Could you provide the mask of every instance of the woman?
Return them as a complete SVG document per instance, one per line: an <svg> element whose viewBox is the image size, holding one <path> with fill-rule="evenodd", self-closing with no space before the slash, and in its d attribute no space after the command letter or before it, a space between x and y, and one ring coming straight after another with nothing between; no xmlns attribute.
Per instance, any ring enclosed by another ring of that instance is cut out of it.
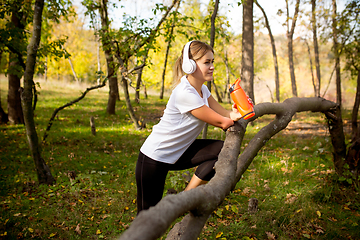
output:
<svg viewBox="0 0 360 240"><path fill-rule="evenodd" d="M174 69L174 79L178 82L170 97L163 115L159 123L153 127L153 131L144 143L140 150L136 168L137 194L137 201L138 213L155 205L162 199L166 176L169 170L181 170L198 166L194 175L185 189L187 191L207 182L213 177L215 173L214 166L223 145L223 141L218 140L196 139L202 130L206 123L219 127L225 130L234 124L241 116L237 109L233 107L232 111L224 109L211 95L204 83L213 80L214 62L214 51L208 44L198 41L191 41L186 44L183 49L182 54L176 61Z"/></svg>

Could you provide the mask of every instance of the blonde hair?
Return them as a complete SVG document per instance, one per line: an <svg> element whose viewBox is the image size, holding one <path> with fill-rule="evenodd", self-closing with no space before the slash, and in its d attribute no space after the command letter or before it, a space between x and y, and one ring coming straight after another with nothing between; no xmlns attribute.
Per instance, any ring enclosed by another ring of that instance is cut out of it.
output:
<svg viewBox="0 0 360 240"><path fill-rule="evenodd" d="M195 61L196 61L202 58L208 51L212 51L214 54L214 52L213 48L209 45L203 42L196 40L191 43L189 50L189 58L194 60ZM183 57L184 49L185 45L184 45L181 56L176 60L173 71L173 76L174 86L176 86L179 84L181 77L185 75L185 74L182 69Z"/></svg>

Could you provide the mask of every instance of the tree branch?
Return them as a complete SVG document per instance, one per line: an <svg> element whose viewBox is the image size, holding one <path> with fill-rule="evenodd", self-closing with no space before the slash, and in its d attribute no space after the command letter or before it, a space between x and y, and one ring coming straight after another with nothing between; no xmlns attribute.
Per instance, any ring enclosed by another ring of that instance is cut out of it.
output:
<svg viewBox="0 0 360 240"><path fill-rule="evenodd" d="M177 223L169 233L166 239L197 239L210 213L216 209L235 186L258 152L265 144L268 140L287 126L296 112L310 111L315 112L325 112L335 107L336 103L320 98L293 98L285 100L283 103L263 103L255 106L256 115L252 119L246 120L242 119L227 131L224 146L219 155L219 159L215 165L216 173L214 177L205 185L200 186L194 189L174 195L169 195L164 198L155 206L143 211L137 216L128 230L123 233L118 239L128 239L126 240L138 239L147 240L159 238L175 220L187 212L191 212L181 222ZM240 148L247 124L251 121L266 114L275 114L276 116L274 120L258 132L238 158Z"/></svg>
<svg viewBox="0 0 360 240"><path fill-rule="evenodd" d="M54 111L48 123L48 125L45 131L42 142L43 142L43 145L46 141L46 139L50 130L54 120L58 112L59 112L67 107L68 107L78 102L84 98L89 91L90 93L90 91L104 87L106 84L107 79L112 76L107 76L103 81L101 84L87 88L82 94L81 96L66 104L54 110Z"/></svg>

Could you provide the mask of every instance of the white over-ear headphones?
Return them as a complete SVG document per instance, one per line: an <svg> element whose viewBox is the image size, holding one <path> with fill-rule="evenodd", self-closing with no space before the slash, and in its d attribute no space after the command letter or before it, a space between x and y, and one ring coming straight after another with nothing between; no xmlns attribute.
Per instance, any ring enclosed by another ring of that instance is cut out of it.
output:
<svg viewBox="0 0 360 240"><path fill-rule="evenodd" d="M196 65L195 61L189 58L189 52L190 44L194 41L189 41L185 46L183 52L183 58L182 69L186 74L190 74L196 71Z"/></svg>

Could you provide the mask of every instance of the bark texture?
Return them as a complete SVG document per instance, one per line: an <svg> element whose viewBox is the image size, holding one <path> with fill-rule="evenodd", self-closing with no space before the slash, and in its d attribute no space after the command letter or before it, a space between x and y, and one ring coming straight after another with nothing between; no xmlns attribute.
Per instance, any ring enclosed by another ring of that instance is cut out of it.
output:
<svg viewBox="0 0 360 240"><path fill-rule="evenodd" d="M245 91L253 101L255 104L254 88L253 90L254 80L254 44L253 21L253 0L246 0L243 4L243 30L242 28L243 33L242 44L242 59L241 74L242 86Z"/></svg>
<svg viewBox="0 0 360 240"><path fill-rule="evenodd" d="M315 83L316 88L315 91L315 95L316 97L320 97L321 79L320 65L319 50L317 35L317 30L316 11L316 0L311 0L312 8L312 20L313 36L313 40L315 57L316 75L316 79Z"/></svg>
<svg viewBox="0 0 360 240"><path fill-rule="evenodd" d="M109 96L106 111L109 114L113 115L115 112L116 102L119 98L118 80L116 74L116 65L111 48L111 39L109 39L109 27L110 23L108 18L107 7L107 0L101 0L99 9L101 18L101 24L102 28L101 31L102 35L101 40L105 55L106 61L107 70L107 74L109 77L108 82L109 80Z"/></svg>
<svg viewBox="0 0 360 240"><path fill-rule="evenodd" d="M337 102L341 107L342 102L341 85L340 65L339 43L338 42L338 33L337 24L338 26L337 19L337 7L336 0L332 0L332 26L333 48L335 56L335 68L336 88L336 94Z"/></svg>
<svg viewBox="0 0 360 240"><path fill-rule="evenodd" d="M297 87L296 83L295 72L293 56L293 37L297 19L299 11L300 0L297 0L295 6L295 10L294 15L292 21L291 27L290 29L289 23L290 19L289 12L288 0L286 0L287 18L287 32L288 52L288 58L290 75L292 87L292 91L293 97L297 97L298 96L297 91Z"/></svg>
<svg viewBox="0 0 360 240"><path fill-rule="evenodd" d="M16 53L13 52L9 54L9 63L8 86L8 100L7 98L8 106L8 119L11 124L24 124L24 118L21 104L20 89L20 80L22 76L23 72L23 62L22 58L23 54L23 43L25 46L24 39L25 37L23 33L25 32L25 27L22 22L23 14L21 8L22 3L18 0L14 5L11 16L11 23L14 25L12 30L16 33L14 38L12 41L13 47L17 50Z"/></svg>

